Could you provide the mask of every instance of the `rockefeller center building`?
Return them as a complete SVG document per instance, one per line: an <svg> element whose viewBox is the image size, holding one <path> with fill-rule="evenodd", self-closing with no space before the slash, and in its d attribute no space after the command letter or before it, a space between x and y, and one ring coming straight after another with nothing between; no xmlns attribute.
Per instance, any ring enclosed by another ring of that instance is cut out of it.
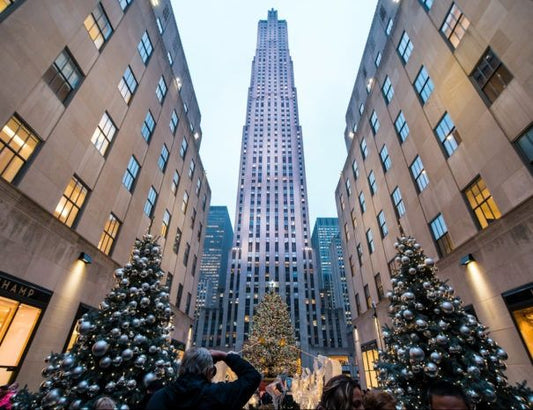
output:
<svg viewBox="0 0 533 410"><path fill-rule="evenodd" d="M355 340L361 379L364 387L377 387L377 378L373 365L382 342L379 326L389 322L387 291L391 289L391 272L396 254L394 244L400 235L400 226L423 246L426 255L434 257L439 269L438 276L452 285L468 311L489 329L491 336L508 354L506 374L511 382L533 381L533 127L532 36L533 4L526 1L479 1L379 0L346 114L345 140L348 154L336 192L336 198L350 292Z"/></svg>
<svg viewBox="0 0 533 410"><path fill-rule="evenodd" d="M175 318L175 329L172 336L178 348L184 344L193 319L197 281L211 191L199 155L201 139L200 112L169 0L35 1L18 0L0 3L0 40L2 80L0 84L0 238L0 385L16 380L32 389L39 385L46 354L67 350L76 336L76 321L84 312L97 308L114 283L113 271L128 262L135 239L148 232L158 237L163 253L162 264Z"/></svg>
<svg viewBox="0 0 533 410"><path fill-rule="evenodd" d="M235 230L222 302L223 316L220 326L220 347L239 351L250 333L254 309L270 288L279 293L288 306L296 337L302 351L309 352L311 348L322 344L322 334L319 330L321 319L317 296L318 284L313 267L313 254L311 245L302 133L298 117L297 97L288 45L287 23L283 20L278 20L277 11L269 10L268 19L259 21L256 54L253 60L245 124L243 128L236 211Z"/></svg>

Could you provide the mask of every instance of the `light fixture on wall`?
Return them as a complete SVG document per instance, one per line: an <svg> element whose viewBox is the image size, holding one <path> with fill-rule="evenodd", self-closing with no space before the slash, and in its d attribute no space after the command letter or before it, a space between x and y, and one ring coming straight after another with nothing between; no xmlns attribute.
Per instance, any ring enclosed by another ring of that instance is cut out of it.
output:
<svg viewBox="0 0 533 410"><path fill-rule="evenodd" d="M468 254L461 258L460 263L461 265L465 266L469 264L470 263L475 261L475 259L471 253Z"/></svg>
<svg viewBox="0 0 533 410"><path fill-rule="evenodd" d="M81 252L78 258L78 259L86 264L90 264L92 263L92 259L91 256L84 252Z"/></svg>

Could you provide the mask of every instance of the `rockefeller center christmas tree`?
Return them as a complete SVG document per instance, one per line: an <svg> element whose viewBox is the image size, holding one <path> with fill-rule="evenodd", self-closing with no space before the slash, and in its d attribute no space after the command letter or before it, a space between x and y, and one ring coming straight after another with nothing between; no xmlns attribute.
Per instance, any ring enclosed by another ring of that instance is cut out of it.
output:
<svg viewBox="0 0 533 410"><path fill-rule="evenodd" d="M251 328L251 334L243 349L243 356L267 377L274 377L284 372L294 374L298 369L299 351L296 346L293 327L287 305L277 293L270 291L258 305L252 319Z"/></svg>
<svg viewBox="0 0 533 410"><path fill-rule="evenodd" d="M150 235L145 235L142 240L136 240L129 264L115 271L115 284L97 311L82 316L77 327L79 335L71 350L63 354L54 353L46 358L46 366L41 373L45 378L38 392L33 395L23 391L15 398L15 407L19 409L90 409L101 395L111 397L117 404L117 408L125 410L133 406L143 398L146 390L145 384L157 378L167 384L176 377L175 358L170 342L172 312L169 303L168 289L162 287L160 281L163 275L160 268L161 250Z"/></svg>
<svg viewBox="0 0 533 410"><path fill-rule="evenodd" d="M489 335L487 329L472 315L465 312L461 299L454 294L453 288L442 281L436 275L437 269L433 260L425 256L423 250L414 238L402 236L394 246L397 250L396 266L391 279L393 290L387 294L390 301L389 314L392 320L392 328L386 326L382 332L386 346L380 357L377 366L381 385L392 393L408 409L428 409L426 391L431 384L438 380L444 380L458 385L464 392L470 403L484 409L531 409L531 391L524 384L513 387L508 384L504 373L507 354Z"/></svg>

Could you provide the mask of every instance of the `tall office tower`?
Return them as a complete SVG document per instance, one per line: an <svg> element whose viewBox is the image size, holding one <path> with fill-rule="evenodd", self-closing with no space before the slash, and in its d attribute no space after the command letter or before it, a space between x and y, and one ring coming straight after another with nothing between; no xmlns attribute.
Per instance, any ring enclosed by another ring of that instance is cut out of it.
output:
<svg viewBox="0 0 533 410"><path fill-rule="evenodd" d="M532 273L533 225L533 127L533 87L531 65L533 58L532 29L533 3L520 1L507 2L504 8L498 0L486 0L476 3L465 0L450 1L406 0L399 2L379 0L346 115L345 139L348 155L336 192L336 197L350 287L359 361L363 385L370 388L376 380L373 364L381 339L375 323L390 323L387 313L389 302L383 295L391 288L390 272L396 252L394 244L400 234L398 224L417 239L427 254L436 258L440 278L448 280L467 307L490 330L492 338L508 352L507 373L510 381L533 380L533 292Z"/></svg>
<svg viewBox="0 0 533 410"><path fill-rule="evenodd" d="M225 285L229 254L232 246L233 232L227 206L210 206L204 241L204 251L200 267L200 276L198 286L194 328L194 343L199 346L210 347L215 346L215 337L220 338L219 328L221 320L220 297L221 290Z"/></svg>
<svg viewBox="0 0 533 410"><path fill-rule="evenodd" d="M233 232L227 206L211 206L209 210L205 232L203 252L199 270L200 274L198 285L198 290L196 300L196 307L197 311L201 308L207 306L211 307L216 303L216 299L218 292L219 284L225 284L229 253L231 249L233 236Z"/></svg>
<svg viewBox="0 0 533 410"><path fill-rule="evenodd" d="M169 0L127 0L85 1L55 0L51 2L19 1L2 2L0 6L0 40L2 79L0 86L0 240L0 317L2 339L0 346L0 385L16 380L34 390L40 383L44 357L52 351L63 352L76 335L75 324L83 313L98 306L113 284L113 271L128 262L134 241L148 231L158 236L163 253L161 266L165 273L175 317L175 330L171 337L184 344L193 318L198 276L195 272L202 252L204 229L210 198L210 191L199 155L201 138L200 112Z"/></svg>
<svg viewBox="0 0 533 410"><path fill-rule="evenodd" d="M315 285L316 281L312 263L313 255L308 236L308 211L302 134L298 119L298 109L292 62L288 49L287 22L277 18L277 11L271 9L268 13L268 20L259 20L256 55L253 61L245 124L243 130L236 214L236 226L223 303L224 310L222 347L240 350L249 333L254 309L271 286L287 303L301 348L304 352L313 344L319 344L321 337L318 333L320 315L316 306Z"/></svg>
<svg viewBox="0 0 533 410"><path fill-rule="evenodd" d="M339 233L338 218L318 217L315 222L311 238L311 242L314 252L316 260L316 267L317 275L320 280L320 287L327 287L329 292L332 294L332 300L335 301L331 281L332 261L330 258L330 251L329 251L331 240Z"/></svg>

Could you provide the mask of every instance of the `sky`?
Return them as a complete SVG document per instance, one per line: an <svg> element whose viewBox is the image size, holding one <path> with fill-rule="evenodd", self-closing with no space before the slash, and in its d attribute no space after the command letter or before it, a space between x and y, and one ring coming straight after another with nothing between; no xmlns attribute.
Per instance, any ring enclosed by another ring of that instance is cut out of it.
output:
<svg viewBox="0 0 533 410"><path fill-rule="evenodd" d="M300 124L302 128L311 228L317 217L336 217L335 191L347 154L344 141L345 115L370 27L377 0L269 0L171 0L201 114L202 142L200 154L212 193L211 205L227 206L232 223L234 222L242 132L246 114L247 93L250 82L252 60L255 54L258 20L267 20L267 11L273 8L278 11L278 19L287 21L289 49L293 62L295 83L297 92Z"/></svg>

